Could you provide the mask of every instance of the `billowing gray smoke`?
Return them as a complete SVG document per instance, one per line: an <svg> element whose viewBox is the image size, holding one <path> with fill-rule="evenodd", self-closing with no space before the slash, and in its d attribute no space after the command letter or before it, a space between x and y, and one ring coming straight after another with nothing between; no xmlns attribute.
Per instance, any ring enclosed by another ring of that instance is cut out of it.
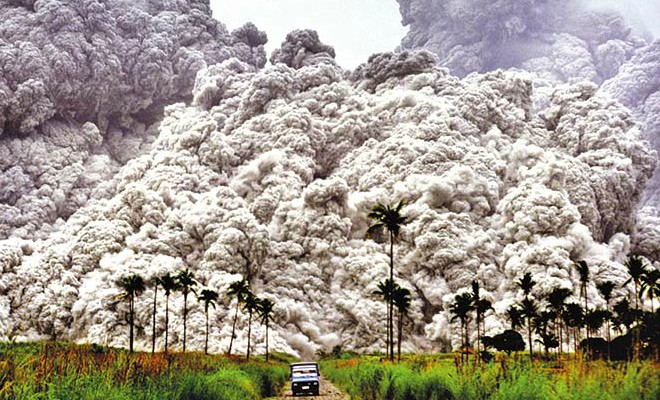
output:
<svg viewBox="0 0 660 400"><path fill-rule="evenodd" d="M300 31L291 35L272 59L283 62L262 70L235 58L207 67L197 76L192 107L181 103L166 107L158 138L148 153L129 162L116 178L116 193L82 207L45 245L13 239L0 249L0 320L23 336L55 336L125 346L124 305L116 302L116 280L129 273L139 273L148 280L167 271L190 268L202 285L224 293L229 283L249 275L254 292L277 302L272 342L277 349L305 353L339 344L356 349L375 350L383 348L385 305L372 295L378 281L387 276L386 244L364 239L368 211L376 202L408 201L403 210L411 222L404 227L395 254L397 280L414 292L412 335L403 348L420 349L459 337L442 311L454 294L476 279L482 282L482 295L492 300L496 309L487 316L487 333L502 330L502 310L522 295L510 283L524 272L532 272L541 293L557 286L572 288L579 284L571 263L583 259L591 265L594 280L626 281L621 261L630 249L635 206L656 162L625 107L596 92L596 84L584 83L563 87L552 94L545 112L534 111L532 81L524 74L501 71L459 79L436 65L436 57L426 51L376 55L350 75L329 61L333 52L310 32ZM224 295L211 323L211 351L225 351L230 336L232 304ZM204 309L194 301L189 320L190 349L203 345ZM180 341L182 297L173 295L170 337L176 347ZM150 287L137 303L139 328L149 327L153 292ZM239 321L239 351L245 351L246 318ZM257 326L253 343L262 351L264 329ZM590 304L603 304L593 285L589 285ZM164 312L160 306L157 317L158 335L163 334ZM138 344L145 347L150 339L140 334ZM96 137L91 129L89 143Z"/></svg>
<svg viewBox="0 0 660 400"><path fill-rule="evenodd" d="M206 66L234 57L261 68L267 60L263 47L266 35L249 23L231 34L211 16L208 1L116 0L40 0L36 1L3 1L0 5L0 182L0 238L45 236L91 197L101 197L107 194L109 184L95 191L99 183L109 180L121 165L147 150L157 133L155 124L161 119L164 105L189 99L197 71Z"/></svg>
<svg viewBox="0 0 660 400"><path fill-rule="evenodd" d="M542 0L509 0L501 1L479 0L398 0L404 24L409 25L410 31L401 44L402 49L424 48L433 52L439 57L440 63L459 76L464 76L472 72L485 72L503 68L522 69L531 73L534 81L537 107L547 107L547 99L559 84L591 81L601 86L601 91L630 108L644 135L656 150L660 150L660 41L650 42L648 37L638 33L616 12L599 10L588 2L577 0L546 1ZM656 173L647 188L642 203L660 209L660 173ZM636 251L649 255L658 254L659 244L650 249L651 238L639 237L634 243L647 243L642 247L636 247ZM648 209L638 217L648 218L658 212Z"/></svg>
<svg viewBox="0 0 660 400"><path fill-rule="evenodd" d="M571 82L590 80L599 83L615 75L619 67L629 59L636 49L645 45L644 40L633 32L620 15L611 12L587 11L578 0L507 0L503 1L479 0L398 0L403 23L411 28L401 43L402 49L424 48L438 54L442 65L449 67L453 74L464 76L472 72L485 72L501 68L519 68L537 73L549 81Z"/></svg>

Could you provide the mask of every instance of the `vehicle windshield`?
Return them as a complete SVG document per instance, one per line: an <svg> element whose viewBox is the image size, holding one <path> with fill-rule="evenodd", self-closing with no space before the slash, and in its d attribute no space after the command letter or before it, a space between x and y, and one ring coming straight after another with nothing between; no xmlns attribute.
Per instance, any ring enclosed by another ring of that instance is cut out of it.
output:
<svg viewBox="0 0 660 400"><path fill-rule="evenodd" d="M317 375L317 373L316 369L312 368L307 368L303 369L294 369L292 372L292 376L296 376L313 375Z"/></svg>

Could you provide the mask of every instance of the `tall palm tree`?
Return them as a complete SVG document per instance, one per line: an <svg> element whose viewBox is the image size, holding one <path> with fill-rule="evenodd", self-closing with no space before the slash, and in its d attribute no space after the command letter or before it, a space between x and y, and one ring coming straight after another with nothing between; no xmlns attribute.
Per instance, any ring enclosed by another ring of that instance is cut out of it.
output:
<svg viewBox="0 0 660 400"><path fill-rule="evenodd" d="M258 311L261 318L261 323L265 325L266 333L265 341L266 351L266 362L270 361L269 360L269 325L272 320L272 316L273 310L275 303L271 300L267 298L261 299L261 302Z"/></svg>
<svg viewBox="0 0 660 400"><path fill-rule="evenodd" d="M635 295L634 297L635 301L635 315L637 328L635 332L634 355L635 359L637 359L639 354L640 341L639 334L639 329L640 321L639 323L640 310L639 306L640 292L640 286L642 278L646 271L646 266L644 261L640 256L634 255L628 258L624 263L628 270L630 277L623 285L627 285L632 282L634 283Z"/></svg>
<svg viewBox="0 0 660 400"><path fill-rule="evenodd" d="M165 292L166 299L165 322L165 335L164 352L167 353L168 349L168 340L169 318L169 298L172 292L178 290L179 286L178 281L169 273L168 273L158 278L160 284Z"/></svg>
<svg viewBox="0 0 660 400"><path fill-rule="evenodd" d="M468 292L463 292L463 293L455 295L454 302L450 305L449 310L452 315L451 321L459 320L461 325L462 337L462 343L461 347L469 347L469 322L470 314L474 309L473 295ZM463 358L463 354L461 354L461 358Z"/></svg>
<svg viewBox="0 0 660 400"><path fill-rule="evenodd" d="M375 295L383 297L383 299L386 303L389 311L390 304L392 304L394 291L398 288L398 284L393 281L389 279L385 279L377 284L377 290L373 292ZM388 329L386 329L387 334L386 343L386 354L389 359L390 356L390 345L393 341L393 337L390 336L389 325L389 315L388 317Z"/></svg>
<svg viewBox="0 0 660 400"><path fill-rule="evenodd" d="M523 291L525 298L522 303L522 312L526 319L526 322L528 334L528 340L530 356L530 360L533 360L532 325L532 320L536 314L536 306L533 301L529 299L530 292L536 284L532 277L530 272L526 272L520 280L516 281L516 285Z"/></svg>
<svg viewBox="0 0 660 400"><path fill-rule="evenodd" d="M653 268L648 268L644 273L641 279L640 292L640 297L643 297L646 293L646 296L650 299L651 303L651 312L655 312L654 302L654 298L660 296L660 270Z"/></svg>
<svg viewBox="0 0 660 400"><path fill-rule="evenodd" d="M132 275L124 276L115 283L124 291L119 297L125 300L128 300L129 306L129 313L128 317L129 329L129 349L131 353L133 353L134 333L135 302L135 298L145 291L145 283L143 278L139 275L135 274L130 274Z"/></svg>
<svg viewBox="0 0 660 400"><path fill-rule="evenodd" d="M182 293L184 298L183 321L183 354L186 350L187 317L188 312L187 303L187 298L190 292L197 294L194 288L197 284L197 283L192 272L187 269L181 271L175 276L179 286L179 289Z"/></svg>
<svg viewBox="0 0 660 400"><path fill-rule="evenodd" d="M556 287L549 293L547 297L548 305L549 309L554 313L555 319L556 335L559 339L559 344L558 349L560 355L562 352L563 335L562 328L562 313L563 313L567 298L571 296L571 290L567 288Z"/></svg>
<svg viewBox="0 0 660 400"><path fill-rule="evenodd" d="M534 328L533 322L538 316L537 306L533 299L527 297L522 300L521 305L521 309L526 321L527 328L528 334L528 343L530 347L530 360L533 360L533 351L532 332Z"/></svg>
<svg viewBox="0 0 660 400"><path fill-rule="evenodd" d="M612 318L612 314L610 308L610 303L612 298L613 290L616 286L614 282L610 281L603 281L605 282L598 283L597 286L598 291L606 302L606 310L607 314L606 323L608 347L607 351L608 351L607 356L610 360L611 348L610 344L611 340L611 333L610 322Z"/></svg>
<svg viewBox="0 0 660 400"><path fill-rule="evenodd" d="M206 323L205 340L205 345L204 350L205 354L208 354L208 348L209 326L209 306L212 306L215 310L216 306L216 302L219 296L217 292L213 290L207 289L203 289L198 296L198 301L204 302L204 307Z"/></svg>
<svg viewBox="0 0 660 400"><path fill-rule="evenodd" d="M232 330L229 347L227 353L229 355L231 354L233 343L235 336L235 332L239 308L243 303L250 292L249 285L248 281L245 278L239 281L236 281L230 284L226 295L230 298L236 297L237 301L236 302L235 314L233 320L232 326Z"/></svg>
<svg viewBox="0 0 660 400"><path fill-rule="evenodd" d="M252 318L255 312L258 312L261 304L261 300L257 297L250 291L247 295L245 299L244 307L248 314L248 338L246 359L249 363L251 351L251 328Z"/></svg>
<svg viewBox="0 0 660 400"><path fill-rule="evenodd" d="M479 360L480 346L480 342L481 338L480 334L480 330L481 314L479 306L478 306L481 299L480 296L480 287L478 281L474 280L471 283L472 292L472 296L475 307L476 313L477 336L476 345L477 343L476 359Z"/></svg>
<svg viewBox="0 0 660 400"><path fill-rule="evenodd" d="M401 215L401 211L406 202L400 201L396 206L386 205L380 203L376 204L367 217L374 220L375 224L369 227L367 231L367 235L372 235L385 229L389 232L390 248L389 254L390 260L390 280L394 283L394 278L393 273L394 269L393 248L395 239L399 236L401 226L406 223L407 217ZM389 337L393 339L393 304L391 300L388 304L388 323ZM390 356L390 360L393 360L393 340L391 340L389 352Z"/></svg>
<svg viewBox="0 0 660 400"><path fill-rule="evenodd" d="M410 309L411 305L411 293L409 289L401 287L397 285L397 286L393 293L392 292L393 303L396 308L398 312L398 320L397 329L398 333L397 342L397 361L401 361L401 348L403 328L403 319L408 313Z"/></svg>
<svg viewBox="0 0 660 400"><path fill-rule="evenodd" d="M152 315L152 355L155 354L156 331L156 317L157 295L158 287L160 284L159 277L154 277L151 282L154 288L154 295Z"/></svg>
<svg viewBox="0 0 660 400"><path fill-rule="evenodd" d="M589 267L587 263L583 260L573 263L579 275L580 287L580 295L584 301L584 308L585 312L588 312L587 286L589 279ZM586 319L585 321L585 337L589 340L589 330L586 324Z"/></svg>

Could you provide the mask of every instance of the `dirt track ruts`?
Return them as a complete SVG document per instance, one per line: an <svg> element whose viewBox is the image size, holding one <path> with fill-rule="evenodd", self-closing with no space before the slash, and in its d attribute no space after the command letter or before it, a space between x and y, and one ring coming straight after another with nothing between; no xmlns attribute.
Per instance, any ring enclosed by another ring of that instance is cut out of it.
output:
<svg viewBox="0 0 660 400"><path fill-rule="evenodd" d="M307 399L330 400L349 400L349 397L338 389L329 381L321 377L320 388L320 392L319 396L297 396L295 398L292 394L289 383L287 383L281 395L276 399Z"/></svg>

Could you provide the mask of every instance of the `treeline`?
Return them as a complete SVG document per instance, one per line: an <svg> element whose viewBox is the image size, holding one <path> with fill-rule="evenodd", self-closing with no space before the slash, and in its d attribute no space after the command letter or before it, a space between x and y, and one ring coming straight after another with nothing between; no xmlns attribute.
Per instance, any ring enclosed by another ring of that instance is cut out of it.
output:
<svg viewBox="0 0 660 400"><path fill-rule="evenodd" d="M628 297L614 298L615 283L607 280L595 282L598 291L606 303L606 308L591 306L587 294L587 286L591 280L590 269L585 261L575 262L574 267L579 277L579 293L574 293L570 288L556 287L535 297L531 293L537 283L529 272L513 283L523 292L523 299L505 310L510 329L493 336L482 336L481 326L485 321L485 311L492 308L489 302L479 298L479 282L473 281L470 289L456 295L449 309L452 321L459 321L462 334L462 353L468 353L473 348L470 343L469 326L471 321L476 320L476 352L483 360L492 357L487 350L492 348L509 353L526 349L520 330L525 334L530 358L534 358L533 348L535 343L544 351L546 357L550 357L550 351L554 349L557 355L564 353L564 345L569 346L573 342L573 351L577 355L581 352L589 357L622 360L645 358L657 358L660 347L660 312L655 309L654 302L660 295L659 271L648 265L642 257L632 255L624 262L630 277L622 286L634 285L634 292ZM644 298L650 299L650 309L644 308ZM619 336L611 338L612 331L618 332ZM579 301L567 301L572 296ZM604 337L597 336L604 332Z"/></svg>
<svg viewBox="0 0 660 400"><path fill-rule="evenodd" d="M198 301L203 303L206 323L205 328L204 351L208 355L209 319L210 308L215 308L220 295L218 291L208 288L203 288L198 292L199 285L192 272L187 268L175 274L168 273L152 279L148 284L152 286L154 291L152 317L152 355L156 350L156 316L158 305L158 288L162 289L164 293L165 320L163 352L168 353L169 321L169 299L175 293L182 293L184 304L182 313L183 321L182 351L186 353L188 299L191 294L196 296ZM252 324L254 317L258 317L261 323L265 325L266 333L265 343L266 349L266 362L269 358L268 343L268 332L273 313L275 303L270 299L257 297L251 290L247 279L241 279L230 284L225 295L231 299L236 299L236 306L232 324L230 343L226 354L231 354L236 332L236 326L239 312L241 308L248 313L248 326L246 359L250 360L251 336ZM128 303L128 311L127 320L129 327L129 350L133 353L135 317L135 299L144 293L147 287L145 280L140 274L130 274L119 279L115 284L123 290L119 297Z"/></svg>

